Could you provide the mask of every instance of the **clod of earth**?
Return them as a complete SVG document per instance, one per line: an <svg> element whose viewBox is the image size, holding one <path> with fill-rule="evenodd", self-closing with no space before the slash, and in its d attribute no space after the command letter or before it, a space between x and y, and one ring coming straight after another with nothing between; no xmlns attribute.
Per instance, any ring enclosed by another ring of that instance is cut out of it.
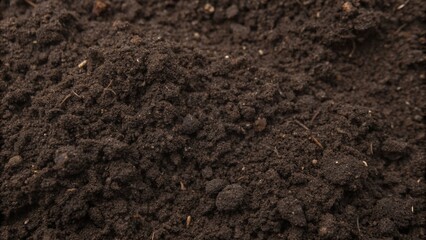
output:
<svg viewBox="0 0 426 240"><path fill-rule="evenodd" d="M306 221L305 214L302 207L302 203L298 200L292 196L288 196L281 200L277 203L277 208L280 215L282 219L289 221L292 225L300 227L302 227L306 226Z"/></svg>
<svg viewBox="0 0 426 240"><path fill-rule="evenodd" d="M400 140L387 138L383 143L381 149L383 155L386 159L394 161L398 160L402 158L408 154L408 145L407 143Z"/></svg>
<svg viewBox="0 0 426 240"><path fill-rule="evenodd" d="M228 183L226 180L220 179L214 179L207 182L205 188L206 194L211 195L215 195L221 191L224 187L228 185Z"/></svg>
<svg viewBox="0 0 426 240"><path fill-rule="evenodd" d="M266 118L259 118L255 121L254 125L254 129L256 132L260 132L266 129L267 123L267 122Z"/></svg>
<svg viewBox="0 0 426 240"><path fill-rule="evenodd" d="M232 184L227 186L223 189L223 190L219 192L216 198L216 206L219 211L232 211L238 209L243 204L245 196L246 196L246 192L242 186L238 184Z"/></svg>
<svg viewBox="0 0 426 240"><path fill-rule="evenodd" d="M187 114L183 120L182 127L182 132L186 134L193 134L197 132L201 127L201 122L196 118L190 114Z"/></svg>
<svg viewBox="0 0 426 240"><path fill-rule="evenodd" d="M107 2L104 0L95 0L93 6L92 10L92 14L96 16L100 16L101 14L107 10L108 6Z"/></svg>
<svg viewBox="0 0 426 240"><path fill-rule="evenodd" d="M5 169L9 169L19 166L22 162L23 160L21 156L17 155L12 157L11 157L7 163L5 165Z"/></svg>

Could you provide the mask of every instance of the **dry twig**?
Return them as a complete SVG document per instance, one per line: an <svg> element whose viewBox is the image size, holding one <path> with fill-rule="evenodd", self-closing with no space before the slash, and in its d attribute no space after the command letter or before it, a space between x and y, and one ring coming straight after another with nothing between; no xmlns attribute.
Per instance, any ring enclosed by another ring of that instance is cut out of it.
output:
<svg viewBox="0 0 426 240"><path fill-rule="evenodd" d="M311 136L311 138L316 145L317 145L322 149L324 149L323 145L317 140L319 139L317 139L313 136Z"/></svg>

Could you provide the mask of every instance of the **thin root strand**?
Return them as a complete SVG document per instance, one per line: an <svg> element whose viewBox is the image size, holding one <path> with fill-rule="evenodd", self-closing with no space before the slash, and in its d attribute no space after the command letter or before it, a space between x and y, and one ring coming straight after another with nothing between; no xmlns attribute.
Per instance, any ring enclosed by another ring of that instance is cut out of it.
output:
<svg viewBox="0 0 426 240"><path fill-rule="evenodd" d="M109 92L113 93L116 97L117 95L117 94L114 90L110 88L112 84L113 81L111 80L108 85L104 88L102 96L104 96L105 92L109 91Z"/></svg>
<svg viewBox="0 0 426 240"><path fill-rule="evenodd" d="M30 0L26 0L24 1L32 7L35 8L37 5L33 2Z"/></svg>
<svg viewBox="0 0 426 240"><path fill-rule="evenodd" d="M321 112L321 110L318 110L318 112L317 110L311 119L310 122L313 123L314 121L318 116Z"/></svg>
<svg viewBox="0 0 426 240"><path fill-rule="evenodd" d="M308 131L310 131L310 129L305 125L299 121L298 120L294 120L294 122L303 128Z"/></svg>
<svg viewBox="0 0 426 240"><path fill-rule="evenodd" d="M70 92L75 95L75 96L79 98L84 98L82 96L78 94L73 90Z"/></svg>
<svg viewBox="0 0 426 240"><path fill-rule="evenodd" d="M66 95L64 99L61 101L59 105L61 106L62 105L73 95L69 94L67 95Z"/></svg>

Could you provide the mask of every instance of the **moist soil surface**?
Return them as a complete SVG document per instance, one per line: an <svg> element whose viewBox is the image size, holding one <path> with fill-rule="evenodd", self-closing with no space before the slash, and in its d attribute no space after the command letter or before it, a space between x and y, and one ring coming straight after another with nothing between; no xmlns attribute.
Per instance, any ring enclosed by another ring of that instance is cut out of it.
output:
<svg viewBox="0 0 426 240"><path fill-rule="evenodd" d="M426 4L421 0L360 0L218 1L66 0L1 0L0 9L0 239L426 239L425 177L426 43Z"/></svg>

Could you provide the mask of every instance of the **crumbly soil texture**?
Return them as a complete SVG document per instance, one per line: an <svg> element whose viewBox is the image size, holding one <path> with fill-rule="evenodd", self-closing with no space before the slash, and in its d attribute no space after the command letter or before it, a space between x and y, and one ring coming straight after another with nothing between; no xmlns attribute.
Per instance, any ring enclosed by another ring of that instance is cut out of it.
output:
<svg viewBox="0 0 426 240"><path fill-rule="evenodd" d="M0 239L284 239L426 239L426 188L425 177L426 155L425 122L426 100L426 3L422 0L293 0L283 1L261 0L200 0L196 1L158 0L1 0L0 8Z"/></svg>

